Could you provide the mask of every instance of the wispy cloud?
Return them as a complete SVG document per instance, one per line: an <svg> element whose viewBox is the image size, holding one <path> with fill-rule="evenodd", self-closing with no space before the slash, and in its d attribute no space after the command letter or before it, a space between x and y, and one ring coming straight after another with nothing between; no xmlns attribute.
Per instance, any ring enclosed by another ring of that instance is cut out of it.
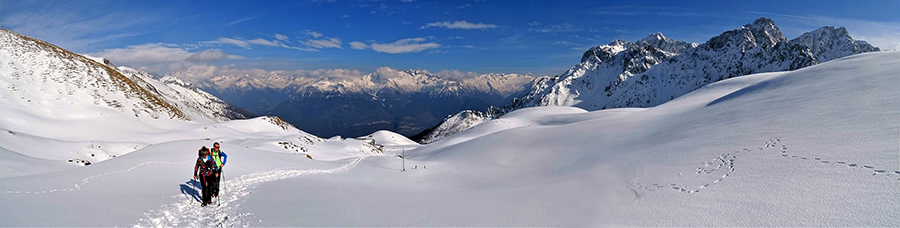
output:
<svg viewBox="0 0 900 228"><path fill-rule="evenodd" d="M450 22L451 21L437 22L429 23L425 25L420 27L420 29L432 28L433 27L439 28L456 29L491 29L499 27L493 24L475 23L471 23L464 20L460 21Z"/></svg>
<svg viewBox="0 0 900 228"><path fill-rule="evenodd" d="M219 49L208 49L210 50L205 50L194 54L190 56L185 60L193 62L209 62L213 61L226 60L245 59L244 57L235 55L228 55L223 51Z"/></svg>
<svg viewBox="0 0 900 228"><path fill-rule="evenodd" d="M753 14L756 14L770 16L775 16L792 18L801 19L810 19L810 17L795 15L786 14L772 13L756 11L746 11Z"/></svg>
<svg viewBox="0 0 900 228"><path fill-rule="evenodd" d="M254 19L259 16L250 16L252 17L247 17L236 20L229 23L225 26L231 26L247 21Z"/></svg>
<svg viewBox="0 0 900 228"><path fill-rule="evenodd" d="M318 38L323 36L323 34L319 32L308 30L306 30L305 33L310 36L313 36L314 38Z"/></svg>
<svg viewBox="0 0 900 228"><path fill-rule="evenodd" d="M341 49L342 41L338 38L333 38L325 37L320 33L312 31L308 31L308 35L315 37L321 37L324 39L309 39L301 42L301 46L293 46L287 41L287 37L279 34L275 34L276 39L270 40L262 38L258 38L250 40L221 37L216 40L201 42L201 45L232 45L247 49L251 49L254 46L259 46L285 48L295 50L314 52L327 48L336 48Z"/></svg>
<svg viewBox="0 0 900 228"><path fill-rule="evenodd" d="M429 49L438 48L442 45L432 42L426 42L427 38L423 38L413 38L403 39L396 41L392 43L373 43L367 46L375 51L379 52L392 54L409 53L421 52ZM355 47L364 47L360 45Z"/></svg>
<svg viewBox="0 0 900 228"><path fill-rule="evenodd" d="M287 46L283 44L278 40L268 40L260 38L258 38L256 39L247 41L247 43L251 44L265 46L274 47Z"/></svg>
<svg viewBox="0 0 900 228"><path fill-rule="evenodd" d="M318 49L331 48L335 48L342 49L341 45L342 43L339 38L328 37L323 34L319 32L310 30L306 30L305 32L308 36L312 36L314 39L309 39L302 43L311 48Z"/></svg>
<svg viewBox="0 0 900 228"><path fill-rule="evenodd" d="M574 25L566 23L550 25L544 25L539 22L532 22L527 24L532 27L527 30L531 32L546 33L557 33L574 32L578 32L583 30L582 28L574 26Z"/></svg>
<svg viewBox="0 0 900 228"><path fill-rule="evenodd" d="M337 38L328 38L330 39L310 40L306 41L306 45L311 47L320 49L327 48L337 48L342 49L341 44L341 40Z"/></svg>
<svg viewBox="0 0 900 228"><path fill-rule="evenodd" d="M221 37L215 40L211 41L200 42L202 43L200 44L220 44L218 45L225 44L229 44L248 49L250 48L250 43L244 40L235 39L229 38Z"/></svg>
<svg viewBox="0 0 900 228"><path fill-rule="evenodd" d="M198 52L191 52L186 49L173 44L150 43L152 44L133 45L123 48L109 49L94 53L89 53L89 55L102 57L111 60L114 64L131 67L141 70L157 73L184 70L186 65L191 65L195 62L208 62L226 60L244 59L245 57L234 55L230 55L219 49L211 49Z"/></svg>
<svg viewBox="0 0 900 228"><path fill-rule="evenodd" d="M78 52L87 52L95 50L99 47L108 46L111 42L134 36L141 35L145 31L136 29L141 26L157 23L162 19L149 13L137 12L107 12L102 14L82 12L94 12L101 4L93 2L71 2L65 1L52 3L24 1L15 4L8 2L4 2L3 15L0 19L0 23L5 28L27 36L47 41L64 48Z"/></svg>
<svg viewBox="0 0 900 228"><path fill-rule="evenodd" d="M143 63L151 63L172 62L183 61L192 56L193 54L182 48L174 48L164 44L155 43L151 44L134 45L123 48L109 49L99 52L89 54L91 55L103 57L115 62L124 63L134 63L138 62Z"/></svg>
<svg viewBox="0 0 900 228"><path fill-rule="evenodd" d="M288 41L289 38L286 36L281 34L277 34L277 32L275 35L276 39L284 41Z"/></svg>
<svg viewBox="0 0 900 228"><path fill-rule="evenodd" d="M688 8L670 7L647 6L624 5L626 6L604 7L598 9L592 12L597 15L616 16L644 16L648 15L657 16L682 17L689 16L704 16L708 14L696 12L697 10Z"/></svg>
<svg viewBox="0 0 900 228"><path fill-rule="evenodd" d="M354 41L349 43L352 49L357 50L362 50L368 48L368 44L367 46L365 43L357 41Z"/></svg>
<svg viewBox="0 0 900 228"><path fill-rule="evenodd" d="M469 4L463 4L465 5L460 5L454 6L454 8L459 9L464 9L473 7L473 5Z"/></svg>

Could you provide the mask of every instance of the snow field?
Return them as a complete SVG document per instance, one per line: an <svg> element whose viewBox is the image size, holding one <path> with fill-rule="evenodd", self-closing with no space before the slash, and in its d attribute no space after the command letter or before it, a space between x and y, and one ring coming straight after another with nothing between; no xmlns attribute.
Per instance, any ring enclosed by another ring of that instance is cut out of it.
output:
<svg viewBox="0 0 900 228"><path fill-rule="evenodd" d="M217 124L166 126L155 132L127 131L105 142L148 142L148 147L88 166L54 172L3 177L0 191L3 226L152 226L899 226L900 218L895 206L900 204L900 172L897 148L900 108L896 88L900 87L900 51L854 55L794 71L749 75L715 83L656 107L640 109L614 109L591 112L569 107L543 107L523 109L422 147L384 131L358 139L312 139L296 129L285 129L262 118ZM203 208L193 204L189 171L197 149L214 141L223 141L223 150L230 155L221 207ZM394 155L406 152L406 172L400 172L400 159Z"/></svg>

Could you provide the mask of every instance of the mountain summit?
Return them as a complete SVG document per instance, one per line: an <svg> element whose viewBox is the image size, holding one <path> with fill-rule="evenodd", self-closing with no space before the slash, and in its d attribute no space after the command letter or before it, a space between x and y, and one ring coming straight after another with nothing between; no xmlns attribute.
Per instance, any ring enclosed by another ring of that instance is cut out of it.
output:
<svg viewBox="0 0 900 228"><path fill-rule="evenodd" d="M689 43L672 40L656 33L634 43L618 40L605 45L591 47L583 56L581 62L562 74L538 79L526 94L505 107L492 109L480 115L464 114L482 119L486 116L495 117L516 109L539 106L573 106L589 110L630 107L652 107L674 99L711 83L734 77L757 73L794 70L853 54L880 50L863 41L853 40L844 28L824 27L804 34L794 40L787 40L771 19L763 17L736 29L724 32L702 44ZM425 142L430 142L448 135L451 131L442 130L442 135L427 135ZM468 129L460 126L439 126L435 129ZM453 121L471 124L478 121L459 121L460 117L450 117Z"/></svg>

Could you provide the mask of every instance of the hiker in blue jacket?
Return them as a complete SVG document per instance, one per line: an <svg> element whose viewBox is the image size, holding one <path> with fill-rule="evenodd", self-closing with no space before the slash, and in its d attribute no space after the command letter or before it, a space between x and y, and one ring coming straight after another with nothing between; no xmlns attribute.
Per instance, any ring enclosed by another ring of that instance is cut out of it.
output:
<svg viewBox="0 0 900 228"><path fill-rule="evenodd" d="M215 142L211 151L210 150L210 155L216 164L216 168L215 173L216 173L213 184L213 188L212 197L218 197L222 169L227 161L227 154L226 154L220 150L220 144L217 142Z"/></svg>

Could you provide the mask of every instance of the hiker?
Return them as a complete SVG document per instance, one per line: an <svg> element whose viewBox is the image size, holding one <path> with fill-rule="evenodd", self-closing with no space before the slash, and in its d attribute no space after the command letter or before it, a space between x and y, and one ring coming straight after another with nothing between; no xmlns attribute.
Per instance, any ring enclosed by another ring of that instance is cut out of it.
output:
<svg viewBox="0 0 900 228"><path fill-rule="evenodd" d="M216 173L213 184L213 188L212 197L218 197L222 169L225 164L227 160L227 154L226 154L220 150L220 145L218 142L214 142L213 147L210 152L211 157L215 161L216 165L215 173Z"/></svg>
<svg viewBox="0 0 900 228"><path fill-rule="evenodd" d="M217 167L215 162L209 154L209 149L204 146L199 150L200 157L197 160L194 171L194 179L201 181L202 193L202 198L201 196L203 202L201 206L206 206L211 203L211 200L213 192L213 184L214 180L218 175L215 171Z"/></svg>

